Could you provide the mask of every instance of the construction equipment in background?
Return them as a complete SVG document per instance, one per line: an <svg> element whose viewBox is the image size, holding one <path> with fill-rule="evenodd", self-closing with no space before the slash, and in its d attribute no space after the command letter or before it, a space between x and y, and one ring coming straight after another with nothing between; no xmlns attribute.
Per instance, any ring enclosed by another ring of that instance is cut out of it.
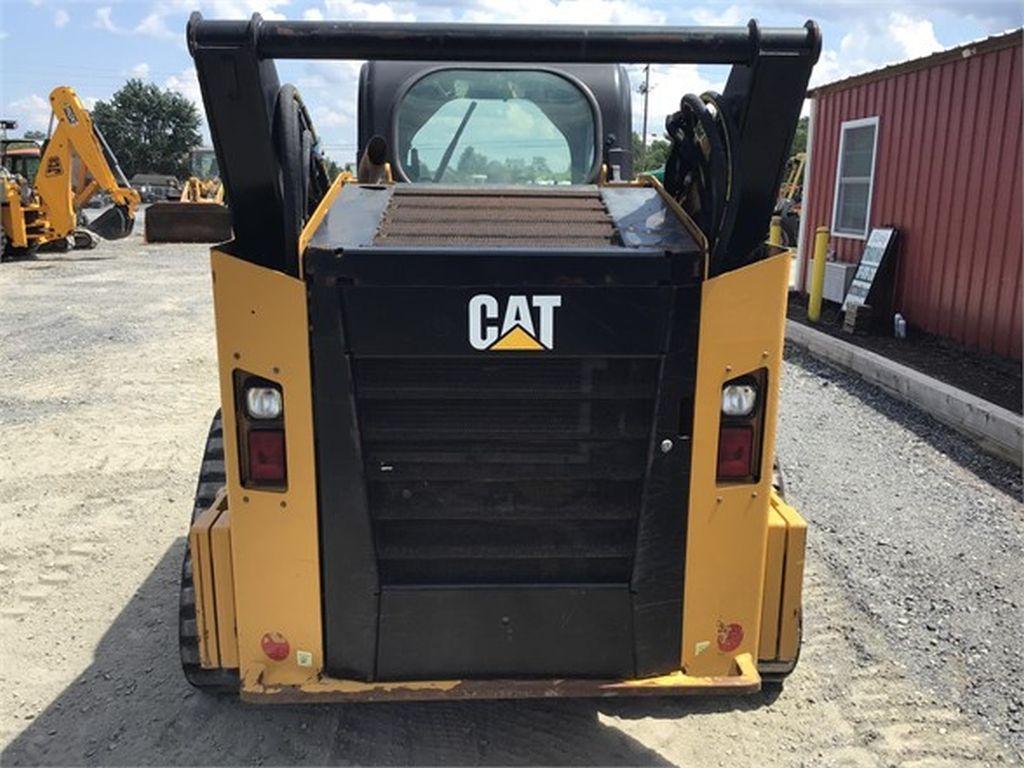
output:
<svg viewBox="0 0 1024 768"><path fill-rule="evenodd" d="M2 223L5 239L3 257L10 258L30 254L40 248L66 245L71 238L75 247L93 248L98 241L89 232L109 240L124 238L132 232L139 195L128 183L112 151L81 101L70 87L62 86L54 89L50 95L52 111L50 135L42 148L37 167L32 179L6 171L2 180ZM79 210L100 191L110 197L113 206L86 226L88 231L78 228ZM81 164L80 188L75 188L76 162Z"/></svg>
<svg viewBox="0 0 1024 768"><path fill-rule="evenodd" d="M782 238L782 245L788 248L795 248L798 242L800 222L800 217L802 209L802 192L806 157L806 153L800 152L790 157L787 163L784 183L781 184L774 214L781 218Z"/></svg>
<svg viewBox="0 0 1024 768"><path fill-rule="evenodd" d="M259 702L749 693L786 676L798 661L806 525L772 480L790 253L764 242L820 39L818 28L643 28L262 21L206 21L193 13L186 31L231 207L234 238L211 249L221 403L205 447L182 573L179 632L183 671L192 684ZM667 124L672 145L663 183L631 174L629 77L618 62L733 65L723 92L684 97ZM294 86L278 82L274 59L368 59L359 78L359 179L328 179L312 121Z"/></svg>
<svg viewBox="0 0 1024 768"><path fill-rule="evenodd" d="M153 203L146 210L144 233L147 242L188 242L211 243L223 242L231 238L231 220L229 211L224 202L224 189L219 177L216 155L211 148L197 148L190 153L190 169L192 174L184 183L179 200Z"/></svg>
<svg viewBox="0 0 1024 768"><path fill-rule="evenodd" d="M11 175L19 175L26 179L34 179L39 165L42 152L41 146L37 141L30 139L5 139L0 142L0 163Z"/></svg>
<svg viewBox="0 0 1024 768"><path fill-rule="evenodd" d="M25 180L34 180L39 167L43 151L42 143L32 139L11 139L3 141L0 147L0 163L12 176L20 176ZM92 178L78 155L72 155L71 185L79 227L86 227L89 222L83 211L87 208L100 208L109 203L109 198L104 204L104 195L91 193L87 195L80 194L92 182ZM130 186L137 188L133 180Z"/></svg>
<svg viewBox="0 0 1024 768"><path fill-rule="evenodd" d="M169 174L147 173L137 173L130 179L132 186L139 192L142 204L149 204L171 200L177 200L181 197L183 186L181 182L176 176Z"/></svg>

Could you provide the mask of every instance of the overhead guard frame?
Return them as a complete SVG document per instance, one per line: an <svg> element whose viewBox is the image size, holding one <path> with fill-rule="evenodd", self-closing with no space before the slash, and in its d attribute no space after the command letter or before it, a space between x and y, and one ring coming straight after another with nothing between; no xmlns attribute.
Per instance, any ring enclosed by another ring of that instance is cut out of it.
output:
<svg viewBox="0 0 1024 768"><path fill-rule="evenodd" d="M187 30L190 52L248 46L262 59L395 60L560 63L642 63L751 64L763 51L816 58L821 37L813 23L801 28L761 28L753 21L746 27L680 27L552 25L509 25L319 21L267 21L257 17L249 21L203 20L194 13Z"/></svg>
<svg viewBox="0 0 1024 768"><path fill-rule="evenodd" d="M720 104L731 111L740 139L733 149L739 160L739 214L728 242L717 249L710 269L714 275L749 263L765 235L811 70L820 53L821 35L817 25L809 21L801 28L762 28L752 19L746 27L683 27L418 24L329 21L264 21L257 13L249 20L204 20L198 12L191 14L186 31L189 50L194 59L214 145L231 210L235 239L229 250L241 259L297 276L299 255L285 237L280 173L273 133L275 101L280 84L273 59L389 60L530 63L688 63L733 65Z"/></svg>

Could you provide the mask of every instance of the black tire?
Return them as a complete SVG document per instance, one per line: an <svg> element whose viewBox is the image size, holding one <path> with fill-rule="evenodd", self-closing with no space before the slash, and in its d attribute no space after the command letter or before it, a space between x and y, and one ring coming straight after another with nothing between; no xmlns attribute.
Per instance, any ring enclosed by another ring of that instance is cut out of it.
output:
<svg viewBox="0 0 1024 768"><path fill-rule="evenodd" d="M213 693L237 693L239 686L238 671L222 669L203 669L200 664L194 584L192 578L192 566L189 548L186 541L180 585L179 618L179 648L183 673L189 683L200 690ZM190 527L201 513L212 504L218 491L225 483L223 436L220 411L213 418L204 450L190 522Z"/></svg>
<svg viewBox="0 0 1024 768"><path fill-rule="evenodd" d="M278 92L275 108L274 123L274 141L281 173L285 246L291 253L297 252L299 238L305 219L305 177L302 161L302 128L300 122L301 105L297 90L292 84L285 84Z"/></svg>
<svg viewBox="0 0 1024 768"><path fill-rule="evenodd" d="M325 165L309 115L295 86L286 83L279 89L275 106L273 133L281 179L285 243L289 251L297 253L299 238L305 224L327 191L329 184Z"/></svg>

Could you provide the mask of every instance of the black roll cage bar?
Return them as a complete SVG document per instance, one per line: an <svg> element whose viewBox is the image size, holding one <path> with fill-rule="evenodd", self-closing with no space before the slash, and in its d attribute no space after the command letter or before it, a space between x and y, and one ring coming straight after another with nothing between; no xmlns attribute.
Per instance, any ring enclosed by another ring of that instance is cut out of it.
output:
<svg viewBox="0 0 1024 768"><path fill-rule="evenodd" d="M821 35L817 25L809 21L801 28L761 28L755 20L740 28L543 25L420 24L329 21L264 21L257 13L249 20L204 20L198 12L191 14L186 31L189 50L194 59L212 137L231 210L235 239L231 249L240 258L293 275L298 275L298 255L285 236L281 172L273 129L276 98L280 85L273 59L401 60L458 62L557 63L662 63L732 64L732 69L719 104L729 110L737 131L739 194L733 203L739 212L728 243L716 250L715 273L747 264L765 236L811 70L820 53Z"/></svg>

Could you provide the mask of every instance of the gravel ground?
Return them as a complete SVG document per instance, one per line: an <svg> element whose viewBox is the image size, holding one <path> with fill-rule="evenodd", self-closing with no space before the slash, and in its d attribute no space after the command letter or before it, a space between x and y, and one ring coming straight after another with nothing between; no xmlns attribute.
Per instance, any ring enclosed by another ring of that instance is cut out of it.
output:
<svg viewBox="0 0 1024 768"><path fill-rule="evenodd" d="M800 665L781 694L704 700L476 702L259 708L195 693L181 679L176 657L177 579L195 476L209 418L216 406L215 357L205 247L147 246L136 236L89 251L0 266L0 353L5 385L0 397L0 758L4 765L51 764L641 764L797 766L984 765L1024 763L1024 639L1024 518L1019 471L979 454L959 436L860 382L792 351L787 357L779 444L791 497L810 521L804 650Z"/></svg>

